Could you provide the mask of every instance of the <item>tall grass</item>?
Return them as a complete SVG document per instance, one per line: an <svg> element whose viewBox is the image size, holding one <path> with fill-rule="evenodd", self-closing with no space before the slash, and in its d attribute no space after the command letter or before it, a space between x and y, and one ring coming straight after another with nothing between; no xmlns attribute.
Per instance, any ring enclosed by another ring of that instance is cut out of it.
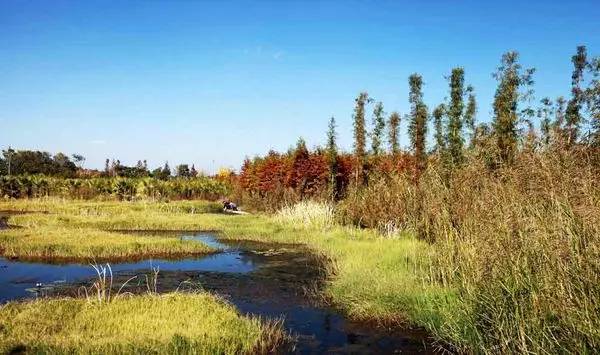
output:
<svg viewBox="0 0 600 355"><path fill-rule="evenodd" d="M331 228L335 222L334 209L331 204L315 202L309 200L305 200L293 205L287 206L279 210L275 215L275 219L282 224L286 224L306 227L311 228L324 229Z"/></svg>
<svg viewBox="0 0 600 355"><path fill-rule="evenodd" d="M582 155L520 156L516 166L488 172L485 166L473 161L451 173L434 166L424 173L418 186L401 176L391 176L383 183L371 183L367 189L353 192L341 205L343 218L374 227L379 223L391 221L406 230L399 239L382 238L375 230L337 226L322 229L323 223L304 223L304 217L287 219L304 209L292 210L273 218L257 215L235 216L207 213L191 213L191 202L169 203L57 202L55 208L63 214L61 218L51 215L38 215L34 218L48 218L47 223L82 228L117 229L165 229L218 230L224 238L303 243L330 259L329 280L324 291L326 298L355 318L397 323L405 321L427 326L438 337L452 343L458 350L489 353L586 353L595 353L600 347L600 249L600 173ZM35 200L0 203L0 209L41 210L45 202ZM10 217L26 226L33 214Z"/></svg>
<svg viewBox="0 0 600 355"><path fill-rule="evenodd" d="M370 226L383 221L394 221L419 234L422 238L431 242L433 250L429 281L456 290L459 297L450 305L439 309L444 322L428 325L441 337L450 340L461 350L491 353L592 353L600 350L600 171L587 155L575 152L551 152L543 154L523 154L514 166L501 168L490 172L477 159L451 173L434 166L423 175L417 187L402 177L392 177L387 181L356 192L343 205L345 217L357 223L366 221ZM369 205L394 201L387 211Z"/></svg>

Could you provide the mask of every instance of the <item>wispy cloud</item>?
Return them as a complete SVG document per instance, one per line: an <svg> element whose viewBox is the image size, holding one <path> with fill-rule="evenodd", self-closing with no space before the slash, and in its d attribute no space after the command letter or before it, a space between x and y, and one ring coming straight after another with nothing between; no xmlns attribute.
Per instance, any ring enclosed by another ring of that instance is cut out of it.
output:
<svg viewBox="0 0 600 355"><path fill-rule="evenodd" d="M96 145L103 145L107 143L106 140L98 139L94 139L96 140L91 140L90 143Z"/></svg>
<svg viewBox="0 0 600 355"><path fill-rule="evenodd" d="M243 49L242 52L245 56L251 56L257 58L271 58L274 60L280 60L285 56L285 52L282 50L278 50L274 49L266 48L260 45L257 46Z"/></svg>
<svg viewBox="0 0 600 355"><path fill-rule="evenodd" d="M284 52L282 51L278 51L273 54L273 59L278 60L282 58L284 54Z"/></svg>

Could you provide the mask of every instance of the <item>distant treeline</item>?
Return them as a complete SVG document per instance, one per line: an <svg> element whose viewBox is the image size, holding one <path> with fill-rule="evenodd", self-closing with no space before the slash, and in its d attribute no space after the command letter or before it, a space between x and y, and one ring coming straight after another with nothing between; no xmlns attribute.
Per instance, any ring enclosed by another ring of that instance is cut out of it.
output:
<svg viewBox="0 0 600 355"><path fill-rule="evenodd" d="M231 190L232 172L221 170L216 176L210 177L199 174L193 165L180 164L172 172L167 162L163 167L150 171L147 167L146 161L140 161L133 167L122 165L119 160L106 160L105 169L101 171L82 168L85 159L82 155L75 154L70 157L62 153L52 155L47 152L8 149L3 151L0 160L0 198L28 198L54 196L89 199L94 198L105 198L128 199L141 198L164 199L216 199L228 195Z"/></svg>
<svg viewBox="0 0 600 355"><path fill-rule="evenodd" d="M84 169L85 156L74 154L70 157L62 153L53 155L47 152L26 150L15 150L10 148L2 151L0 158L0 175L36 175L36 174L66 178L85 177L127 177L131 178L152 177L164 180L174 176L185 178L195 177L199 175L194 165L180 164L172 171L168 163L151 171L148 168L146 160L139 160L135 166L128 166L121 164L120 160L114 160L106 159L104 170Z"/></svg>
<svg viewBox="0 0 600 355"><path fill-rule="evenodd" d="M53 155L47 152L24 150L20 150L16 151L10 148L2 151L2 157L0 157L0 175L43 174L51 176L72 177L76 175L78 168L77 164L81 163L84 159L81 155L74 155L70 157L62 153L58 153Z"/></svg>
<svg viewBox="0 0 600 355"><path fill-rule="evenodd" d="M133 178L121 177L74 178L52 177L41 175L20 175L18 176L0 176L0 197L17 198L35 198L52 196L79 199L90 199L94 198L128 200L139 198L164 199L201 199L214 200L229 194L231 185L227 178L201 176L192 178L176 177L166 180L150 177Z"/></svg>

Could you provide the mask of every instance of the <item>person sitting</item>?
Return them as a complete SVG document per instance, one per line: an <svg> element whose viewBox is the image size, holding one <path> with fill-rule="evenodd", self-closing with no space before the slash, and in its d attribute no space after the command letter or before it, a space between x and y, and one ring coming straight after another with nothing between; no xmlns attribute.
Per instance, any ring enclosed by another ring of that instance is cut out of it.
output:
<svg viewBox="0 0 600 355"><path fill-rule="evenodd" d="M224 204L224 211L238 211L237 205L232 202L225 200L223 204Z"/></svg>

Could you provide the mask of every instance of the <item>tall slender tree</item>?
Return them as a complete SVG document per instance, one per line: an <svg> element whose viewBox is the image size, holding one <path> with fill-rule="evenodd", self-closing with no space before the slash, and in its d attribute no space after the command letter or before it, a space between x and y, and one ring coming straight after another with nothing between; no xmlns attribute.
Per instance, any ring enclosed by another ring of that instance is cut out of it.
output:
<svg viewBox="0 0 600 355"><path fill-rule="evenodd" d="M547 96L540 101L542 106L538 110L537 115L540 121L540 129L542 145L546 147L550 144L551 140L552 132L551 128L552 124L551 118L554 113L553 106L553 102Z"/></svg>
<svg viewBox="0 0 600 355"><path fill-rule="evenodd" d="M555 139L559 140L562 145L567 141L567 135L566 131L564 127L566 111L566 99L561 96L556 99L555 104L553 109L554 113L554 120L552 124L553 134Z"/></svg>
<svg viewBox="0 0 600 355"><path fill-rule="evenodd" d="M355 174L355 179L357 183L362 184L365 178L364 173L366 161L366 140L365 117L365 106L371 101L367 93L362 91L356 99L353 117L354 121L354 153L357 160L357 164Z"/></svg>
<svg viewBox="0 0 600 355"><path fill-rule="evenodd" d="M465 124L469 132L470 147L472 148L474 145L473 140L474 142L476 131L476 123L475 119L477 112L477 104L473 86L469 85L466 90L468 96L468 100L466 109L465 114Z"/></svg>
<svg viewBox="0 0 600 355"><path fill-rule="evenodd" d="M168 161L166 161L164 166L161 172L161 178L165 180L169 178L171 175L171 171L170 167L168 163Z"/></svg>
<svg viewBox="0 0 600 355"><path fill-rule="evenodd" d="M336 201L339 197L339 191L337 182L338 166L338 160L337 145L336 141L337 139L335 118L332 116L329 121L327 135L327 157L329 166L330 174L330 183L331 197Z"/></svg>
<svg viewBox="0 0 600 355"><path fill-rule="evenodd" d="M513 51L505 53L502 57L501 64L493 76L499 83L495 94L493 106L494 112L493 127L500 159L502 163L511 163L516 153L519 134L518 129L518 125L522 118L522 116L529 111L525 110L518 111L518 103L527 100L532 94L531 86L533 85L533 77L534 69L527 69L523 70L521 65L518 62L518 53Z"/></svg>
<svg viewBox="0 0 600 355"><path fill-rule="evenodd" d="M382 102L378 102L374 107L373 116L373 129L371 135L371 148L373 155L377 156L383 153L383 149L382 145L385 126L385 114L383 104Z"/></svg>
<svg viewBox="0 0 600 355"><path fill-rule="evenodd" d="M327 135L327 152L330 157L334 157L337 156L337 145L336 140L337 142L336 123L335 118L336 117L332 116L329 121Z"/></svg>
<svg viewBox="0 0 600 355"><path fill-rule="evenodd" d="M462 163L464 159L463 150L464 141L463 132L463 127L464 93L464 69L460 67L453 69L450 78L450 101L447 112L448 118L447 144L450 162L454 165L458 165Z"/></svg>
<svg viewBox="0 0 600 355"><path fill-rule="evenodd" d="M600 148L600 57L596 57L589 62L588 68L592 78L589 86L585 91L585 99L591 118L590 127L591 129L589 143L595 147Z"/></svg>
<svg viewBox="0 0 600 355"><path fill-rule="evenodd" d="M427 119L428 113L427 107L424 103L422 89L423 84L422 77L418 74L414 73L409 78L409 88L410 86L409 100L411 107L409 130L409 134L416 163L417 176L426 168L427 158L425 148L425 142L427 131Z"/></svg>
<svg viewBox="0 0 600 355"><path fill-rule="evenodd" d="M401 120L399 112L392 112L389 118L388 123L388 141L390 149L391 154L396 155L399 151L399 126Z"/></svg>
<svg viewBox="0 0 600 355"><path fill-rule="evenodd" d="M446 107L444 103L440 104L433 110L432 115L434 122L434 133L435 143L434 152L439 155L443 155L446 147L445 140L443 125L443 120L446 113Z"/></svg>
<svg viewBox="0 0 600 355"><path fill-rule="evenodd" d="M572 77L571 99L569 101L567 105L565 119L566 119L567 145L571 146L576 143L579 137L580 127L583 120L581 112L582 106L584 102L584 92L581 86L583 79L584 70L588 65L586 47L584 46L577 46L577 52L571 59L574 66Z"/></svg>

